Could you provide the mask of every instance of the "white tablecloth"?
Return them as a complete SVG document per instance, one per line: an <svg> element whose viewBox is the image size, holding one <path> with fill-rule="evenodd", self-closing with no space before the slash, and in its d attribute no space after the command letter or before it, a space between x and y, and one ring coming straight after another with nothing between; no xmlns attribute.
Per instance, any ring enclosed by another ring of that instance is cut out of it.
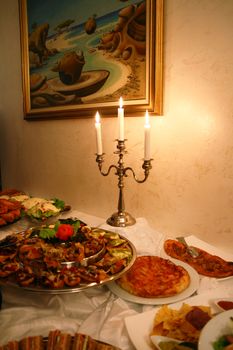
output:
<svg viewBox="0 0 233 350"><path fill-rule="evenodd" d="M133 350L134 348L128 336L124 321L125 317L154 308L156 306L144 305L128 302L114 295L106 285L89 289L82 292L60 295L43 295L26 292L19 289L14 289L7 287L2 287L3 302L0 314L0 346L13 338L17 340L25 336L40 334L47 336L48 330L58 328L73 333L78 331L89 335L98 340L104 341L119 347L123 350ZM104 219L91 216L84 213L74 211L71 213L67 213L66 217L77 217L93 227L102 227L119 233L127 238L135 245L138 255L148 254L153 255L160 255L164 239L166 238L163 234L152 229L144 218L138 218L135 225L124 228L118 228L107 225ZM214 293L215 296L233 296L233 279L224 280L220 281L212 278L202 277L197 293ZM18 227L12 228L9 227L0 231L0 238L10 233L9 231L13 229L18 231Z"/></svg>

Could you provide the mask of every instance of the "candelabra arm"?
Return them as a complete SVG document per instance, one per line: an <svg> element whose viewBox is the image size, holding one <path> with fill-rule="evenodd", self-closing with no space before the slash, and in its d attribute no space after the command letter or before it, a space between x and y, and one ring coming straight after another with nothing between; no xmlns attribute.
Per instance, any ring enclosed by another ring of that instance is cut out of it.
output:
<svg viewBox="0 0 233 350"><path fill-rule="evenodd" d="M143 179L139 179L136 175L134 171L131 167L126 167L124 170L124 175L127 176L126 172L129 171L131 171L133 175L133 177L137 183L144 183L148 177L149 176L149 172L152 167L151 163L152 159L148 160L144 160L142 167L144 170L144 177Z"/></svg>
<svg viewBox="0 0 233 350"><path fill-rule="evenodd" d="M113 165L109 166L108 170L106 172L102 171L102 167L103 161L104 163L103 156L105 154L100 154L102 155L97 155L96 158L96 162L98 163L98 167L101 174L101 175L106 176L108 176L111 170L112 168L113 170L113 168L117 170L117 166Z"/></svg>
<svg viewBox="0 0 233 350"><path fill-rule="evenodd" d="M108 176L111 170L112 168L113 170L113 168L117 170L117 167L114 165L109 166L109 169L106 171L108 172L104 172L102 171L100 165L99 168L101 175L106 176Z"/></svg>

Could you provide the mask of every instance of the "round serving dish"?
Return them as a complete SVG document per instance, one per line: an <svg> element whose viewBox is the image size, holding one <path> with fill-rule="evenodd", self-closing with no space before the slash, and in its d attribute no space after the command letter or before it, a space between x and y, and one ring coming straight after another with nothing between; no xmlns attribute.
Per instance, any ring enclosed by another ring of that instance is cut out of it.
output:
<svg viewBox="0 0 233 350"><path fill-rule="evenodd" d="M54 288L45 286L39 283L40 279L37 280L30 285L24 286L18 284L17 277L15 273L3 278L0 278L0 285L9 286L19 289L37 293L52 294L76 293L92 287L99 286L115 280L128 270L133 264L136 258L136 250L133 244L126 238L116 233L98 228L90 228L92 237L97 237L104 238L105 243L98 252L83 259L76 261L77 266L80 266L82 274L88 273L90 270L97 271L105 269L106 275L103 279L96 281L91 281L83 280L75 287L65 286L61 288ZM36 268L40 273L42 275L48 271L47 267L41 271L41 266L44 266L44 260L43 264L39 264ZM118 270L114 267L123 260L125 261L122 269ZM32 228L25 231L25 237L30 238L30 234L34 229ZM73 260L66 260L67 265L71 265L66 267L68 269L72 269ZM18 252L15 259L19 263L23 265L20 261L20 255ZM58 244L57 241L56 244L49 243L52 251ZM109 262L113 261L113 266L105 265L105 260ZM57 270L57 273L63 273L63 270ZM19 235L21 240L23 233ZM21 241L16 244L20 245Z"/></svg>

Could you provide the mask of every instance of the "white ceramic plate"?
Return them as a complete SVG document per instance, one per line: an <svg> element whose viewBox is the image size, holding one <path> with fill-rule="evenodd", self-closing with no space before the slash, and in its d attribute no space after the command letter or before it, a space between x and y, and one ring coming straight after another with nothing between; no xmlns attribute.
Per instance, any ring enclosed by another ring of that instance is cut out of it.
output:
<svg viewBox="0 0 233 350"><path fill-rule="evenodd" d="M110 283L106 284L112 292L123 299L140 304L153 305L160 305L165 304L174 303L189 297L198 289L199 285L199 276L197 272L191 267L187 264L183 262L175 260L176 259L168 259L172 261L177 265L179 265L185 268L188 272L190 276L190 284L187 289L186 289L182 292L176 295L170 297L158 298L145 298L136 296L129 293L123 289L114 281Z"/></svg>
<svg viewBox="0 0 233 350"><path fill-rule="evenodd" d="M137 350L154 350L154 346L150 338L150 334L152 330L153 326L153 321L157 311L159 310L159 306L149 311L141 313L136 315L130 316L125 318L125 324L130 338L133 344ZM190 305L200 305L211 306L212 312L216 312L218 310L214 304L209 303L211 296L209 293L205 295L199 295L189 298L184 301L181 301L170 306L175 309L179 309L182 306L183 302Z"/></svg>
<svg viewBox="0 0 233 350"><path fill-rule="evenodd" d="M221 336L228 333L232 334L232 330L230 326L230 317L233 317L233 310L229 310L219 314L209 321L206 325L201 332L198 345L198 349L201 350L213 350L213 342L215 341Z"/></svg>

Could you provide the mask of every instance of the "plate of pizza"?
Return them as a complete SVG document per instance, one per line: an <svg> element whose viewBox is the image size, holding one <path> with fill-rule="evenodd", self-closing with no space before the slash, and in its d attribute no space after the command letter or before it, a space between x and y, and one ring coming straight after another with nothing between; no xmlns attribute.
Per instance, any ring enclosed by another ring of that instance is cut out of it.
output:
<svg viewBox="0 0 233 350"><path fill-rule="evenodd" d="M194 269L187 264L182 262L178 262L173 259L167 259L156 256L138 256L130 269L119 278L108 284L109 289L118 296L128 301L129 301L141 304L154 305L159 305L177 302L186 298L193 294L199 288L199 275Z"/></svg>
<svg viewBox="0 0 233 350"><path fill-rule="evenodd" d="M195 248L199 255L197 257L193 257L189 252L187 246L175 239L166 239L163 246L164 252L167 257L171 257L179 260L189 265L197 271L200 275L209 277L218 278L228 278L233 277L233 257L225 253L226 259L224 257L224 252L223 254L216 249L211 249L212 247L204 242L197 239L194 237L188 241L192 242L194 243L188 243ZM227 258L232 259L228 262Z"/></svg>
<svg viewBox="0 0 233 350"><path fill-rule="evenodd" d="M27 229L25 231L6 236L0 243L0 285L7 285L27 290L33 292L56 294L78 292L91 287L98 286L118 278L131 267L136 258L136 250L132 243L124 237L116 233L98 228L91 228L87 224L76 218L61 219L51 225L43 225Z"/></svg>

